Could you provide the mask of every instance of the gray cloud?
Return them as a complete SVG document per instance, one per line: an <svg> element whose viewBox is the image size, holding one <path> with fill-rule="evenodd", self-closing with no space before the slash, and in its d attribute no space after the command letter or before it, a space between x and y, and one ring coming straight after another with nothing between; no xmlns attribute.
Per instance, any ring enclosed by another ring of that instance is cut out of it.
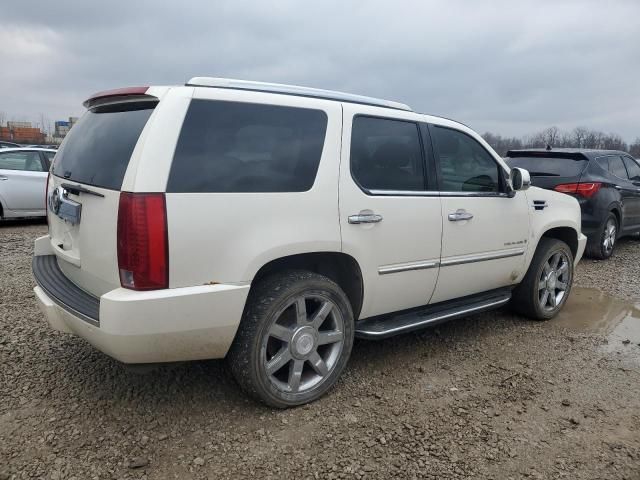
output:
<svg viewBox="0 0 640 480"><path fill-rule="evenodd" d="M47 2L24 0L3 6L0 27L0 109L10 117L37 119L42 112L53 120L82 112L81 101L94 91L128 85L181 84L193 76L209 75L297 84L342 90L406 102L417 110L455 118L481 131L489 130L506 135L523 135L551 125L566 129L580 125L621 134L628 142L640 135L640 22L640 1L626 0L605 2L584 0L532 1L434 1L300 2L292 1L266 2L223 1L209 2L113 1L96 3L82 0Z"/></svg>

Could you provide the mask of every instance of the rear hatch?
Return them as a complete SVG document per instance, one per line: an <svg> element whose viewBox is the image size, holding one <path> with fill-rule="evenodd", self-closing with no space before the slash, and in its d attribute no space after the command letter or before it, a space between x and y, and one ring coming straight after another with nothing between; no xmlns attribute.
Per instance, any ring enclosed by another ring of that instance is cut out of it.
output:
<svg viewBox="0 0 640 480"><path fill-rule="evenodd" d="M117 227L120 192L128 165L143 130L157 104L157 98L146 95L138 89L135 93L127 93L121 90L114 95L98 95L84 103L90 108L70 131L57 154L52 168L47 191L49 233L52 247L58 259L58 263L64 274L85 291L98 296L120 286L117 255Z"/></svg>
<svg viewBox="0 0 640 480"><path fill-rule="evenodd" d="M517 167L525 169L529 171L531 178L532 185L546 189L554 189L557 185L578 182L589 161L584 155L578 152L524 151L508 151L506 161L511 168Z"/></svg>

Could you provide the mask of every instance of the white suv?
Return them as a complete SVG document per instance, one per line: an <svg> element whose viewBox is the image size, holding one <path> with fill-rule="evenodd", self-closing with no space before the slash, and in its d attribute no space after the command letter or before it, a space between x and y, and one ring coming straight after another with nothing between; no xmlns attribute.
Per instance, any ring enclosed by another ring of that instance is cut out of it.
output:
<svg viewBox="0 0 640 480"><path fill-rule="evenodd" d="M335 92L282 85L196 77L183 86L120 89L96 94L84 103L88 110L69 134L55 158L47 186L49 234L36 240L33 267L37 300L53 328L81 336L103 352L125 363L165 362L225 357L242 388L271 406L288 407L317 399L335 383L350 356L354 336L376 340L509 303L531 319L550 319L560 310L570 292L575 263L582 257L586 239L580 232L580 207L573 197L531 187L526 170L509 170L501 158L473 130L452 120L416 113L404 104Z"/></svg>

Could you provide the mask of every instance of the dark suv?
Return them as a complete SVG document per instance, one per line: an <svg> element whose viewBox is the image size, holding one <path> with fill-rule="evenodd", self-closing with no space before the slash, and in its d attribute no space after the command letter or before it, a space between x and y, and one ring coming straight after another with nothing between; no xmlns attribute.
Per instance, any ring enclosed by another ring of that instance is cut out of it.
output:
<svg viewBox="0 0 640 480"><path fill-rule="evenodd" d="M588 238L586 254L592 258L605 259L612 255L616 240L622 236L640 233L640 164L626 153L619 151L576 149L530 149L528 150L510 150L507 154L507 163L512 167L520 167L529 171L533 185L569 194L578 199L582 212L582 231Z"/></svg>

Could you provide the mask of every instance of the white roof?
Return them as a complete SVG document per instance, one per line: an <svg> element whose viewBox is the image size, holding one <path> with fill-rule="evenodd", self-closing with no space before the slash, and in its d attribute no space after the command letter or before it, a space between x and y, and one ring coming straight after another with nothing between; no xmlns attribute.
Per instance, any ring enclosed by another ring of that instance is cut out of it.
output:
<svg viewBox="0 0 640 480"><path fill-rule="evenodd" d="M273 83L257 82L243 80L211 77L193 77L185 84L188 86L196 86L220 88L246 90L283 94L302 96L334 100L338 101L370 105L402 110L412 111L411 107L405 104L387 100L341 92L300 86Z"/></svg>

